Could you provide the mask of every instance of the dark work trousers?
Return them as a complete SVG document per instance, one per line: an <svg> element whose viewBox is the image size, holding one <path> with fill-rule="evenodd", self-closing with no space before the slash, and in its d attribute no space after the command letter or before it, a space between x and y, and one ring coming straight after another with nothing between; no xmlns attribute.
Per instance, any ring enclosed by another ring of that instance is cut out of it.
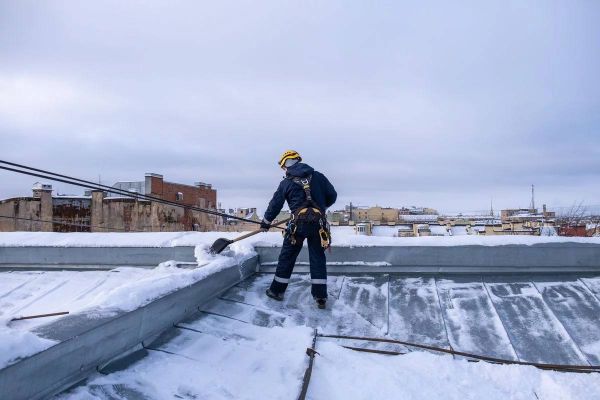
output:
<svg viewBox="0 0 600 400"><path fill-rule="evenodd" d="M278 294L286 291L298 255L301 250L305 238L307 240L310 264L311 281L312 285L311 292L314 298L327 298L327 277L325 249L322 247L319 235L320 224L316 223L299 223L295 235L296 243L292 244L288 235L285 236L282 248L279 256L278 263L274 279L270 287L271 291Z"/></svg>

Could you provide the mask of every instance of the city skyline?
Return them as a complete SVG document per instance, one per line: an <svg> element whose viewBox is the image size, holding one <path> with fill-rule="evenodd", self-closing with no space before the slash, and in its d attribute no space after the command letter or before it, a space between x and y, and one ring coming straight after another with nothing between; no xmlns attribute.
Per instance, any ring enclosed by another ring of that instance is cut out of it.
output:
<svg viewBox="0 0 600 400"><path fill-rule="evenodd" d="M0 9L0 115L0 158L110 184L156 171L178 182L209 181L219 192L219 200L225 207L250 206L264 209L282 175L275 162L283 151L291 148L300 152L307 163L328 174L339 193L338 204L427 205L443 211L486 210L492 198L496 209L529 205L529 186L535 183L539 200L553 207L600 203L600 80L599 3L579 2L506 2L499 4L470 4L468 8L442 3L432 5L337 3L238 3L163 5L150 2L143 9L132 3L52 3L3 2ZM0 170L0 198L27 194L35 180ZM60 192L77 193L81 191L53 183Z"/></svg>

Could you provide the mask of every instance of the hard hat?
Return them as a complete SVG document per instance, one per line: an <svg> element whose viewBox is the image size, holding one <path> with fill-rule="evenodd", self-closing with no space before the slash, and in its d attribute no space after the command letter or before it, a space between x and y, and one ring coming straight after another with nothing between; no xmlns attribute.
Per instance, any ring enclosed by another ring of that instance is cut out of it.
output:
<svg viewBox="0 0 600 400"><path fill-rule="evenodd" d="M286 161L288 160L297 159L298 161L302 161L302 159L299 153L293 150L289 150L284 152L279 161L279 166L283 168Z"/></svg>

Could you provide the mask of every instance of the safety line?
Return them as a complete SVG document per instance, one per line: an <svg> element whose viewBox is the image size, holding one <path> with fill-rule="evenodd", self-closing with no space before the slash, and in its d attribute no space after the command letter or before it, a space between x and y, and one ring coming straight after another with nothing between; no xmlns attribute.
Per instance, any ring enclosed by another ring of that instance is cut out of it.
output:
<svg viewBox="0 0 600 400"><path fill-rule="evenodd" d="M306 353L309 358L309 363L306 370L303 378L303 382L300 394L299 395L298 400L305 400L307 393L312 373L314 362L315 355L319 353L316 352L316 342L319 335L317 329L314 329L313 341L312 342L312 347L306 349Z"/></svg>
<svg viewBox="0 0 600 400"><path fill-rule="evenodd" d="M194 206L186 205L152 196L144 194L134 193L124 190L93 182L56 173L49 171L11 162L0 160L0 163L17 167L22 169L17 169L4 166L0 166L0 169L60 182L95 190L99 189L107 192L137 199L149 200L204 213L256 224L260 224L261 222L231 215L213 210ZM285 228L272 226L275 228L284 230ZM35 172L38 172L50 175L43 175ZM26 169L34 172L21 170Z"/></svg>
<svg viewBox="0 0 600 400"><path fill-rule="evenodd" d="M541 369L545 369L568 372L600 372L600 366L594 365L590 366L586 365L552 364L517 361L492 357L442 348L433 346L385 338L377 338L353 336L339 335L318 334L319 337L339 339L344 339L390 343L398 344L455 355L466 357L488 362L500 364L507 364L533 366Z"/></svg>
<svg viewBox="0 0 600 400"><path fill-rule="evenodd" d="M362 348L342 345L341 347L355 351L373 353L387 355L404 355L408 353L406 353L393 351L374 349Z"/></svg>

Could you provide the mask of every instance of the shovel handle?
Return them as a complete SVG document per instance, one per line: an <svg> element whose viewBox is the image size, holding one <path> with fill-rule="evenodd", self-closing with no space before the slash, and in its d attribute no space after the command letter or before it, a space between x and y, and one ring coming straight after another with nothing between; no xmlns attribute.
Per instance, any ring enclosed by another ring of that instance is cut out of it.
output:
<svg viewBox="0 0 600 400"><path fill-rule="evenodd" d="M261 229L257 229L259 230L252 231L239 237L232 240L232 243L242 240L262 232L262 230ZM290 219L285 219L273 225L274 226L279 226L289 222Z"/></svg>

